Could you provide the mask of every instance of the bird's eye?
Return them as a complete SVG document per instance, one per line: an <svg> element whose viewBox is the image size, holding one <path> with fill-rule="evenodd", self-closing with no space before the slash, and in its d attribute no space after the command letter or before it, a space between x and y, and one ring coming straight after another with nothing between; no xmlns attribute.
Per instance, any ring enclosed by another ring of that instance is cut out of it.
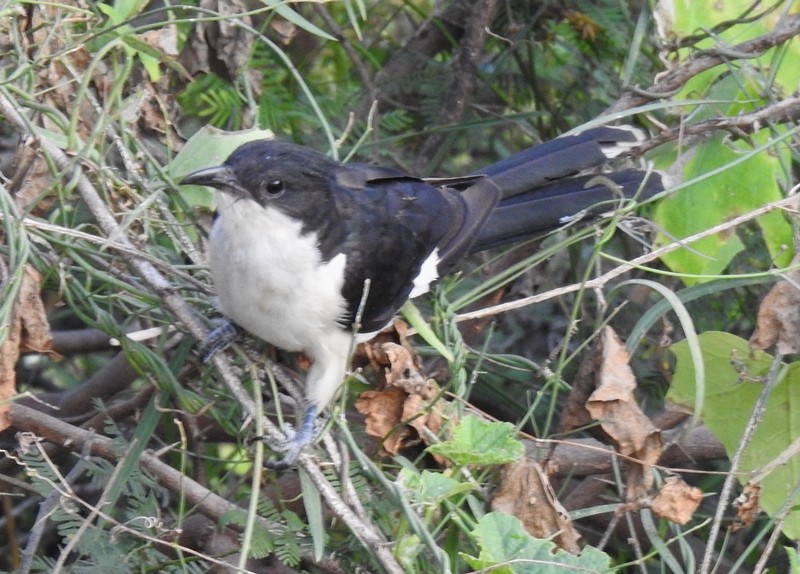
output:
<svg viewBox="0 0 800 574"><path fill-rule="evenodd" d="M284 182L281 180L272 180L264 183L264 188L266 192L269 196L273 198L278 197L284 193L285 189Z"/></svg>

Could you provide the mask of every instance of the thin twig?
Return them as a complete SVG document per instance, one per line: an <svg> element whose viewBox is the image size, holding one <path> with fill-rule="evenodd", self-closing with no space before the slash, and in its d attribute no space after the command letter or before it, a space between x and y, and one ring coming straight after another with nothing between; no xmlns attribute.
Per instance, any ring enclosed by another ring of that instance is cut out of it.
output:
<svg viewBox="0 0 800 574"><path fill-rule="evenodd" d="M779 375L782 364L782 357L781 353L776 353L766 377L760 394L753 408L750 418L735 452L731 458L729 474L727 475L722 488L714 517L710 528L701 566L697 574L708 574L711 568L713 557L717 555L715 551L716 542L723 523L724 516L727 509L729 500L734 487L738 482L737 473L745 451L749 445L763 417L768 399L773 389L780 379Z"/></svg>
<svg viewBox="0 0 800 574"><path fill-rule="evenodd" d="M737 133L752 134L767 126L779 123L786 124L800 122L800 97L794 96L785 99L750 113L733 116L724 116L692 124L684 124L663 130L637 148L637 153L644 153L667 142L693 136L705 136L713 134L718 130L726 130Z"/></svg>
<svg viewBox="0 0 800 574"><path fill-rule="evenodd" d="M663 255L682 248L702 238L725 232L753 219L776 210L796 207L799 200L797 196L792 196L766 205L680 240L661 247L628 262L624 263L596 278L580 283L576 283L539 294L465 313L458 314L457 322L466 321L499 314L531 305L585 289L592 289L603 286L621 275L655 260L660 259Z"/></svg>
<svg viewBox="0 0 800 574"><path fill-rule="evenodd" d="M90 455L97 456L113 462L118 461L121 454L112 440L62 421L29 407L14 402L10 406L9 416L15 429L31 432L55 444L68 445L74 450L81 451L88 445ZM144 451L139 457L140 466L157 478L160 484L171 492L184 495L189 503L197 506L200 511L213 520L219 520L225 513L240 509L237 505L216 494L162 461L154 455ZM279 535L284 532L285 526L261 518L262 527Z"/></svg>
<svg viewBox="0 0 800 574"><path fill-rule="evenodd" d="M30 531L27 543L22 553L22 559L17 572L19 574L26 574L30 571L36 551L45 532L45 528L47 524L47 518L62 502L62 495L58 490L54 490L39 504L39 511L33 526ZM65 477L63 477L63 483L69 487L73 484L84 471L84 460L88 455L88 441L82 450L81 455L77 462Z"/></svg>
<svg viewBox="0 0 800 574"><path fill-rule="evenodd" d="M686 85L688 80L707 70L728 62L741 59L759 57L767 50L790 40L800 34L800 14L793 14L785 17L772 32L763 35L730 47L724 54L717 50L696 54L682 64L660 75L659 79L651 86L637 93L630 91L624 94L605 113L613 114L645 104L654 99L663 98Z"/></svg>
<svg viewBox="0 0 800 574"><path fill-rule="evenodd" d="M795 510L795 503L800 493L800 480L798 480L779 511L775 513L772 527L772 531L769 538L764 546L758 561L753 569L753 574L762 574L767 566L767 562L771 556L776 545L783 535L783 526L786 520Z"/></svg>

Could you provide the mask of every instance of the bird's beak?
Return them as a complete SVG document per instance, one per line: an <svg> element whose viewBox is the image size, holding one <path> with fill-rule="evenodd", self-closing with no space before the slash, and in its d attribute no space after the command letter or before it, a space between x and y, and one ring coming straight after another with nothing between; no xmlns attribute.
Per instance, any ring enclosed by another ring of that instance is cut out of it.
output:
<svg viewBox="0 0 800 574"><path fill-rule="evenodd" d="M225 165L201 169L186 176L180 181L180 185L198 185L211 187L222 191L231 193L235 195L241 195L248 196L247 192L243 190L237 180L235 173Z"/></svg>

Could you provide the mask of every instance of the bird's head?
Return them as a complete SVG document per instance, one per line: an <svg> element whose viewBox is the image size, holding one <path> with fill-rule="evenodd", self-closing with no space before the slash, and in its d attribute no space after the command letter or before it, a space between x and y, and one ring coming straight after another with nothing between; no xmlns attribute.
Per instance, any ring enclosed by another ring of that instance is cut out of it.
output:
<svg viewBox="0 0 800 574"><path fill-rule="evenodd" d="M338 164L326 156L311 149L275 140L256 140L241 145L219 166L202 169L188 175L181 180L181 184L201 185L211 187L236 199L249 199L265 207L270 205L287 212L302 210L306 206L314 203L319 210L319 203L328 193L330 173L335 173Z"/></svg>

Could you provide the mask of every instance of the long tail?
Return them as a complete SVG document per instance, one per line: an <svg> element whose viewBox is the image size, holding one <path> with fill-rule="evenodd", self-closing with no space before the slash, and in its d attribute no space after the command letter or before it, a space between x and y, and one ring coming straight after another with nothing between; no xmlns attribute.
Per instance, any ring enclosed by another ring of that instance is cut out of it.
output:
<svg viewBox="0 0 800 574"><path fill-rule="evenodd" d="M486 175L500 188L501 200L482 227L470 251L475 251L522 240L560 226L571 217L581 213L597 213L610 210L624 197L646 198L664 190L664 183L660 173L637 170L627 170L601 174L616 185L611 187L593 175L578 175L588 169L598 167L639 144L644 137L638 130L628 127L600 127L569 136L563 136L526 150L507 159L487 167L475 174Z"/></svg>

